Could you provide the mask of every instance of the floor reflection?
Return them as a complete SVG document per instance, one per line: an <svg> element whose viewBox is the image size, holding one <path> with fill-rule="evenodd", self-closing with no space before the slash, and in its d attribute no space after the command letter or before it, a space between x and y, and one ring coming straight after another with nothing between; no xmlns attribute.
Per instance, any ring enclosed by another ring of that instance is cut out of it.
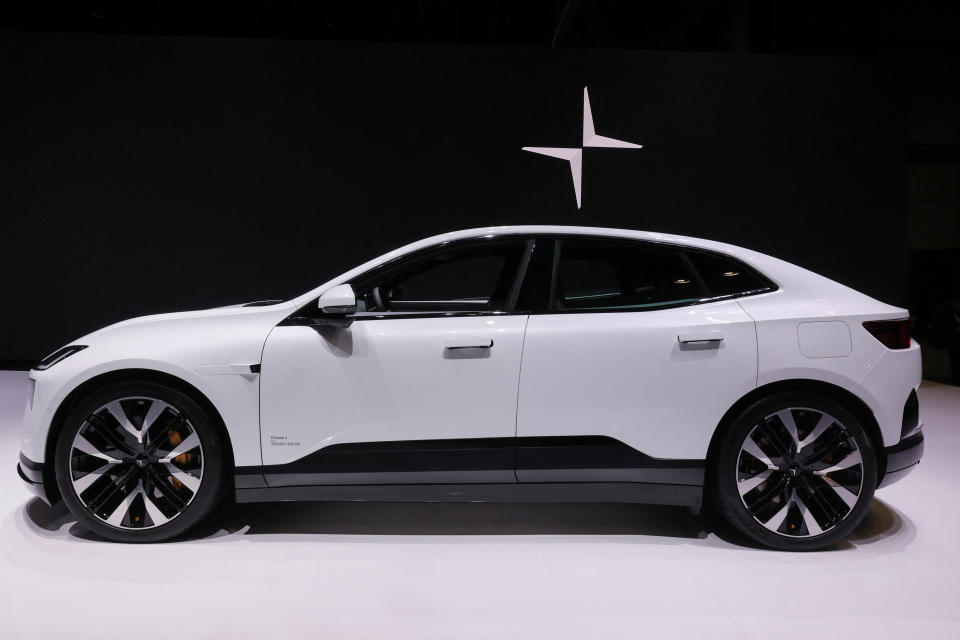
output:
<svg viewBox="0 0 960 640"><path fill-rule="evenodd" d="M697 538L703 535L700 519L687 509L654 505L547 503L519 504L513 503L277 503L276 504L236 505L232 515L234 522L248 526L248 535L279 533L389 535L534 535L551 534L574 535L604 534L670 536L684 538Z"/></svg>
<svg viewBox="0 0 960 640"><path fill-rule="evenodd" d="M536 503L530 504L500 503L359 503L288 502L229 505L204 529L194 532L188 540L227 538L248 540L281 539L283 535L309 536L314 535L404 536L539 535L613 535L657 538L658 544L673 538L678 542L705 540L711 532L715 541L745 547L760 548L723 528L714 526L711 519L682 507L605 503ZM895 536L905 529L904 517L880 500L874 499L866 517L849 538L835 548L846 549L873 544ZM62 502L52 508L39 499L33 499L24 506L25 517L39 532L95 541L100 539L74 520Z"/></svg>

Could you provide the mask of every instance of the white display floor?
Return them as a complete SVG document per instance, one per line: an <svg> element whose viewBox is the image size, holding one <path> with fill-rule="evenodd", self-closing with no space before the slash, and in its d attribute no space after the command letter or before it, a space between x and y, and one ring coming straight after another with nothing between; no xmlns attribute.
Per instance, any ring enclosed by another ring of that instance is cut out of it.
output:
<svg viewBox="0 0 960 640"><path fill-rule="evenodd" d="M867 520L842 549L794 555L742 547L701 531L700 519L679 508L624 505L360 504L281 504L238 507L226 529L208 538L169 544L136 546L95 541L66 516L30 496L16 475L18 417L26 388L25 373L0 372L0 636L7 638L99 637L328 638L725 638L825 640L829 638L959 638L960 627L960 388L925 383L920 394L927 449L919 469L903 481L879 492Z"/></svg>

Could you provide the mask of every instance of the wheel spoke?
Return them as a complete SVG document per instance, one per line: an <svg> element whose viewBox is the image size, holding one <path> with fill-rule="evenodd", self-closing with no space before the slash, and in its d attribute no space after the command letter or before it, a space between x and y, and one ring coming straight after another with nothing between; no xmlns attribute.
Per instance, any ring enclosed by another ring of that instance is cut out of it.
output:
<svg viewBox="0 0 960 640"><path fill-rule="evenodd" d="M73 486L78 496L89 488L94 482L100 478L117 463L115 462L107 462L107 463L95 470L88 473L80 478L73 481Z"/></svg>
<svg viewBox="0 0 960 640"><path fill-rule="evenodd" d="M153 400L143 420L140 432L141 434L141 442L146 442L149 434L149 430L160 415L167 409L168 405L158 400Z"/></svg>
<svg viewBox="0 0 960 640"><path fill-rule="evenodd" d="M182 510L187 505L187 501L184 501L170 485L151 467L148 472L150 478L154 486L170 501L175 505L178 510Z"/></svg>
<svg viewBox="0 0 960 640"><path fill-rule="evenodd" d="M825 499L812 485L809 480L805 479L803 484L810 501L814 502L825 515L830 518L831 522L837 522L842 519L843 515L830 500Z"/></svg>
<svg viewBox="0 0 960 640"><path fill-rule="evenodd" d="M138 493L142 492L142 483L138 482L137 487L128 493L107 518L106 522L112 526L119 527L124 517L127 513L133 501Z"/></svg>
<svg viewBox="0 0 960 640"><path fill-rule="evenodd" d="M170 519L157 507L152 498L147 492L142 490L142 492L145 508L152 521L155 526L163 524Z"/></svg>
<svg viewBox="0 0 960 640"><path fill-rule="evenodd" d="M805 438L799 443L798 450L802 449L814 442L822 435L824 431L834 424L835 420L830 416L826 414L823 414L817 424Z"/></svg>
<svg viewBox="0 0 960 640"><path fill-rule="evenodd" d="M821 476L829 486L852 511L859 498L859 497L838 483L828 476Z"/></svg>
<svg viewBox="0 0 960 640"><path fill-rule="evenodd" d="M752 477L738 481L738 490L741 496L744 495L758 486L768 479L773 471L774 470L768 469Z"/></svg>
<svg viewBox="0 0 960 640"><path fill-rule="evenodd" d="M108 442L119 451L125 454L133 453L131 447L120 437L116 434L111 426L105 423L103 417L98 414L93 414L86 419L89 429Z"/></svg>
<svg viewBox="0 0 960 640"><path fill-rule="evenodd" d="M146 452L150 455L152 455L166 443L168 442L173 433L177 433L177 429L179 429L182 424L190 424L181 416L176 416L176 426L175 430L172 426L168 425L169 432L165 436L159 437L150 443L146 448Z"/></svg>
<svg viewBox="0 0 960 640"><path fill-rule="evenodd" d="M808 530L809 535L818 535L824 532L819 524L804 502L799 498L796 492L794 491L795 501L801 513Z"/></svg>
<svg viewBox="0 0 960 640"><path fill-rule="evenodd" d="M196 493L201 483L200 479L180 469L170 462L164 463L171 476L175 478L188 488L191 492Z"/></svg>
<svg viewBox="0 0 960 640"><path fill-rule="evenodd" d="M755 515L765 508L774 498L783 494L785 490L788 486L788 482L786 476L780 475L775 483L771 483L757 496L747 506L751 513Z"/></svg>
<svg viewBox="0 0 960 640"><path fill-rule="evenodd" d="M849 436L843 431L834 434L825 442L817 453L806 458L803 462L807 465L815 464L835 451L836 447L849 440Z"/></svg>
<svg viewBox="0 0 960 640"><path fill-rule="evenodd" d="M793 447L792 441L788 440L784 441L782 437L784 430L777 429L771 420L775 416L770 416L762 422L765 437L775 448L778 455L773 457L785 458L792 453ZM787 432L788 437L789 439L789 432Z"/></svg>
<svg viewBox="0 0 960 640"><path fill-rule="evenodd" d="M96 457L112 464L120 463L121 461L101 451L91 443L82 434L77 434L73 443L73 448L79 450L84 453L91 456Z"/></svg>
<svg viewBox="0 0 960 640"><path fill-rule="evenodd" d="M743 445L742 450L750 454L761 462L766 465L769 470L777 470L778 468L764 452L760 448L752 438L753 437L748 436Z"/></svg>
<svg viewBox="0 0 960 640"><path fill-rule="evenodd" d="M767 520L764 524L765 527L774 531L777 531L787 517L792 499L788 499L778 511L774 513L772 517Z"/></svg>
<svg viewBox="0 0 960 640"><path fill-rule="evenodd" d="M831 473L847 470L862 464L861 454L859 449L855 449L847 454L842 460L828 468L813 471L814 474L820 476L825 476Z"/></svg>
<svg viewBox="0 0 960 640"><path fill-rule="evenodd" d="M94 511L98 512L102 506L109 502L117 493L122 491L134 474L132 467L120 476L109 483L91 500L85 503Z"/></svg>
<svg viewBox="0 0 960 640"><path fill-rule="evenodd" d="M121 404L120 400L116 400L105 405L106 410L110 413L123 429L132 435L136 439L138 443L142 443L142 433L133 426Z"/></svg>
<svg viewBox="0 0 960 640"><path fill-rule="evenodd" d="M791 437L794 445L799 450L799 443L800 443L797 426L791 409L788 408L776 413L777 417L779 417L781 422Z"/></svg>
<svg viewBox="0 0 960 640"><path fill-rule="evenodd" d="M167 455L160 459L160 463L166 463L200 445L199 439L196 433L192 433L180 443L176 445L174 449L170 451Z"/></svg>

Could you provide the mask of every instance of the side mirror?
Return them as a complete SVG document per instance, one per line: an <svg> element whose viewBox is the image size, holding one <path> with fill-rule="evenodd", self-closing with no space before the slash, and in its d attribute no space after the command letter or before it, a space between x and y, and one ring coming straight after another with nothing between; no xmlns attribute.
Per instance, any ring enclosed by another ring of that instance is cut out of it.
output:
<svg viewBox="0 0 960 640"><path fill-rule="evenodd" d="M347 315L355 313L357 307L356 296L350 284L341 284L330 289L320 296L318 303L318 307L324 314L335 315Z"/></svg>

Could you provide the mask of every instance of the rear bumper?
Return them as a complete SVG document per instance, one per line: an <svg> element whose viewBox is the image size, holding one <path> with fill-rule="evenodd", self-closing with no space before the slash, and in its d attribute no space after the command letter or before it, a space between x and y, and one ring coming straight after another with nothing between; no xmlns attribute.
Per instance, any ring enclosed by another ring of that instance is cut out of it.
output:
<svg viewBox="0 0 960 640"><path fill-rule="evenodd" d="M19 462L17 466L17 472L21 479L30 491L39 497L48 504L51 504L44 485L44 468L43 464L32 461L21 453Z"/></svg>
<svg viewBox="0 0 960 640"><path fill-rule="evenodd" d="M921 429L917 432L903 439L896 445L885 448L886 460L886 470L877 488L888 486L906 476L918 466L924 450L924 435Z"/></svg>

